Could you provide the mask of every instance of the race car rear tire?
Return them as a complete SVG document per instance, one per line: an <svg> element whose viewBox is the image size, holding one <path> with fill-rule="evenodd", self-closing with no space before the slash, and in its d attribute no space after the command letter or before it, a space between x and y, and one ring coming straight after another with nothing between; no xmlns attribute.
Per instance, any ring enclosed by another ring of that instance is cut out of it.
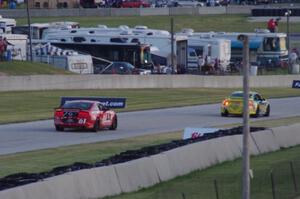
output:
<svg viewBox="0 0 300 199"><path fill-rule="evenodd" d="M62 126L56 125L55 126L56 131L64 131L64 128Z"/></svg>
<svg viewBox="0 0 300 199"><path fill-rule="evenodd" d="M99 120L96 120L92 129L93 132L97 132L100 128Z"/></svg>
<svg viewBox="0 0 300 199"><path fill-rule="evenodd" d="M118 123L117 116L115 116L112 123L111 127L108 129L112 130L116 130L117 129Z"/></svg>
<svg viewBox="0 0 300 199"><path fill-rule="evenodd" d="M260 110L259 105L256 110L256 113L252 116L256 118L260 116L259 115Z"/></svg>
<svg viewBox="0 0 300 199"><path fill-rule="evenodd" d="M266 111L267 112L263 115L266 117L269 117L270 115L270 105L268 105Z"/></svg>
<svg viewBox="0 0 300 199"><path fill-rule="evenodd" d="M221 114L222 117L227 117L228 115L228 111L226 110L224 110L224 114L222 111Z"/></svg>

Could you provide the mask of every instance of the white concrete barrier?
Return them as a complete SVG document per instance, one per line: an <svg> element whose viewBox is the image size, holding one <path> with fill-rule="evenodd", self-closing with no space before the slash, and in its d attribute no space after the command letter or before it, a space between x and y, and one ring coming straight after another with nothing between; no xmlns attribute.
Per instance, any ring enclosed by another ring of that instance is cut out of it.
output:
<svg viewBox="0 0 300 199"><path fill-rule="evenodd" d="M222 137L214 139L213 138L212 147L213 149L216 154L218 162L219 163L223 163L221 162L232 160L241 156L241 152L239 147L236 142L236 140L232 138L234 136L224 136L226 137Z"/></svg>
<svg viewBox="0 0 300 199"><path fill-rule="evenodd" d="M146 76L132 75L34 75L32 76L0 76L0 91L32 90L42 90L65 89L112 89L133 88L131 89L140 88L218 88L238 88L242 87L242 76L211 76L189 75L150 75ZM251 76L250 86L255 87L291 87L293 80L300 79L300 75L288 75L282 76L279 75L275 76Z"/></svg>
<svg viewBox="0 0 300 199"><path fill-rule="evenodd" d="M185 175L185 174L189 173L194 170L198 169L200 165L199 166L200 161L197 161L200 159L196 144L189 144L191 145L186 145L179 148L176 148L166 152L165 153L169 162L171 173L175 174L177 176Z"/></svg>
<svg viewBox="0 0 300 199"><path fill-rule="evenodd" d="M23 191L23 186L19 187L17 187L5 190L0 191L0 199L26 199L26 197Z"/></svg>
<svg viewBox="0 0 300 199"><path fill-rule="evenodd" d="M121 189L124 192L129 192L136 191L142 188L151 186L159 182L159 177L156 168L152 159L148 157L147 158L143 158L128 162L114 165Z"/></svg>
<svg viewBox="0 0 300 199"><path fill-rule="evenodd" d="M97 179L94 173L94 169L85 169L80 171L72 172L71 175L73 176L74 182L75 187L78 192L78 198L97 198L98 190L98 186Z"/></svg>
<svg viewBox="0 0 300 199"><path fill-rule="evenodd" d="M269 129L269 130L260 131L252 133L251 132L251 137L258 148L258 149L261 154L270 152L275 151L280 149L280 148L279 144L275 138L275 136L272 131L272 130Z"/></svg>
<svg viewBox="0 0 300 199"><path fill-rule="evenodd" d="M140 16L151 16L155 15L159 16L160 15L164 15L168 16L170 13L169 14L169 9L163 8L142 8L144 9L140 9Z"/></svg>
<svg viewBox="0 0 300 199"><path fill-rule="evenodd" d="M280 146L281 147L286 148L300 144L300 124L294 124L296 125L285 126L273 128L272 129L275 136L275 138Z"/></svg>
<svg viewBox="0 0 300 199"><path fill-rule="evenodd" d="M154 155L150 157L152 159L157 170L160 181L166 181L176 177L176 174L173 172L172 171L170 167L171 167L167 158L167 155L165 153L161 153L161 154Z"/></svg>
<svg viewBox="0 0 300 199"><path fill-rule="evenodd" d="M112 9L107 8L103 9L102 8L92 9L94 8L89 9L85 8L86 9L70 8L68 9L32 9L30 10L32 18L33 17L48 17L53 16L51 17L74 16L116 16L113 14L110 13L112 12L106 12ZM1 15L2 15L9 18L22 18L26 17L26 10L22 9L1 9ZM233 9L231 5L226 9L230 8L228 12L228 13L241 14L250 14L252 9L248 6L244 6ZM203 7L203 8L213 12L215 14L225 14L221 9L217 7ZM167 11L164 10L168 10L171 8L152 8L154 9L158 9L158 11L152 13L153 16L158 15L165 15L163 14ZM127 14L129 16L135 16L138 14L134 12L131 14L129 11ZM149 9L147 8L141 8L141 10L145 9ZM119 9L120 13L123 10ZM118 10L113 11L118 13ZM138 16L143 16L142 13ZM187 8L190 9L195 9L193 8ZM220 8L225 8L226 7L222 7ZM169 14L167 15L171 15L173 14ZM199 13L202 14L204 13Z"/></svg>
<svg viewBox="0 0 300 199"><path fill-rule="evenodd" d="M251 137L250 136L249 143L249 153L252 155L259 155L259 150L258 148ZM243 148L243 135L235 135L231 137L233 138L231 139L233 139L235 143L237 143L239 148L242 154Z"/></svg>
<svg viewBox="0 0 300 199"><path fill-rule="evenodd" d="M97 194L98 193L97 197L104 197L108 196L117 195L121 193L122 191L120 185L119 180L116 173L115 168L112 166L108 166L104 167L101 167L93 169L94 170L94 174L97 178L98 190Z"/></svg>
<svg viewBox="0 0 300 199"><path fill-rule="evenodd" d="M36 199L41 198L52 199L56 198L71 199L81 199L77 196L79 196L79 191L75 185L74 176L70 174L72 173L67 173L65 174L49 178L45 180L45 184L43 186L39 185L39 186L35 185L32 189L41 189L36 193L35 197L29 198L27 199ZM24 189L25 192L31 192L32 190L30 189L26 190ZM43 194L46 193L46 194L48 198L47 198L41 194Z"/></svg>
<svg viewBox="0 0 300 199"><path fill-rule="evenodd" d="M195 149L194 150L197 155L196 158L197 156L196 160L199 161L199 165L198 169L204 169L216 164L218 162L217 158L217 154L214 152L213 145L213 140L208 140L204 141L193 144Z"/></svg>
<svg viewBox="0 0 300 199"><path fill-rule="evenodd" d="M29 184L11 189L0 191L0 198L3 199L55 199L59 198L66 199L80 199L79 196L79 190L76 189L74 182L73 176L68 173L66 174L65 174L49 178L39 182Z"/></svg>

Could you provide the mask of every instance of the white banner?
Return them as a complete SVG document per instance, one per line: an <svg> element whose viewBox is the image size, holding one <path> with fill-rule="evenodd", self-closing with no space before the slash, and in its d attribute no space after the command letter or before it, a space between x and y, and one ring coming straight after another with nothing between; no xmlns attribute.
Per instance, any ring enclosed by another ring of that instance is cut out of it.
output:
<svg viewBox="0 0 300 199"><path fill-rule="evenodd" d="M203 136L205 134L209 133L213 133L219 130L220 129L214 128L194 128L188 127L184 129L183 138L183 139L187 139L191 138L193 139Z"/></svg>

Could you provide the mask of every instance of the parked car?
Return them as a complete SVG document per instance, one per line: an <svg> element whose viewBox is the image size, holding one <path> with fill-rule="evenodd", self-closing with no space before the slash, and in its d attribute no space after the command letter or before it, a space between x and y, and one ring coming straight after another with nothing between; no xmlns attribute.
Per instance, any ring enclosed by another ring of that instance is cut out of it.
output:
<svg viewBox="0 0 300 199"><path fill-rule="evenodd" d="M171 2L170 3L169 7L203 7L205 4L204 3L197 0L175 0Z"/></svg>
<svg viewBox="0 0 300 199"><path fill-rule="evenodd" d="M135 67L131 64L127 62L113 62L100 71L100 74L112 74L129 75L133 74L140 75L146 75L151 74L151 72L150 70L140 69Z"/></svg>
<svg viewBox="0 0 300 199"><path fill-rule="evenodd" d="M122 1L121 6L123 8L139 8L150 7L150 4L149 3L142 0L124 0L126 1Z"/></svg>
<svg viewBox="0 0 300 199"><path fill-rule="evenodd" d="M236 115L242 115L243 113L243 92L241 91L235 91L229 97L224 100L223 101L221 105L221 116ZM249 112L250 116L257 117L262 115L268 117L270 114L270 103L264 98L259 94L256 92L249 92Z"/></svg>

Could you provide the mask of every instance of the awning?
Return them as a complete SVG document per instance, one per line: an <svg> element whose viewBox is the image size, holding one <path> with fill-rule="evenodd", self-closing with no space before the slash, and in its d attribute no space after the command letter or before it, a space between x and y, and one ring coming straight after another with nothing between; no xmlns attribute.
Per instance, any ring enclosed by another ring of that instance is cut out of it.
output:
<svg viewBox="0 0 300 199"><path fill-rule="evenodd" d="M249 44L249 49L252 50L256 50L260 47L261 43L261 41L250 41ZM236 41L231 41L231 48L240 49L242 49L243 45L241 41L240 41L234 40Z"/></svg>

